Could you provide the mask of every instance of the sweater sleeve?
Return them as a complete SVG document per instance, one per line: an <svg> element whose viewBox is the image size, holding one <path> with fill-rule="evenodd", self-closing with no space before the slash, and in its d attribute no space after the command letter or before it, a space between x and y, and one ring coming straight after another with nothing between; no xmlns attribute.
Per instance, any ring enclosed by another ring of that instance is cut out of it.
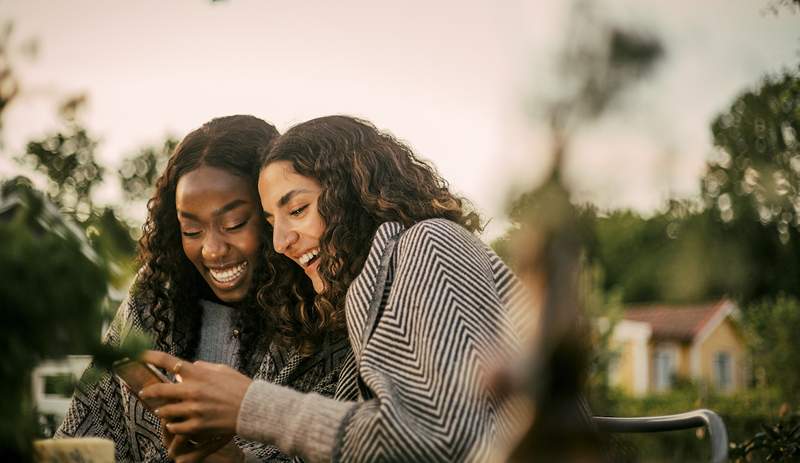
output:
<svg viewBox="0 0 800 463"><path fill-rule="evenodd" d="M487 379L499 361L517 350L506 308L498 296L493 277L492 264L485 246L459 225L445 220L430 220L414 225L403 234L397 245L394 279L385 309L365 349L360 368L360 376L377 398L361 405L343 425L339 452L343 461L367 461L380 454L390 461L470 461L488 459L505 424L498 414L504 407Z"/></svg>
<svg viewBox="0 0 800 463"><path fill-rule="evenodd" d="M349 461L468 461L487 459L508 424L500 415L505 406L488 384L487 378L498 358L514 350L508 314L498 296L492 276L491 262L484 246L458 225L442 220L421 222L405 232L397 245L394 280L385 308L361 357L358 373L375 396L368 401L344 403L297 393L267 384L253 384L245 397L239 416L239 433L272 439L281 447L289 445L302 456L312 461L336 460ZM269 436L257 423L268 423Z"/></svg>

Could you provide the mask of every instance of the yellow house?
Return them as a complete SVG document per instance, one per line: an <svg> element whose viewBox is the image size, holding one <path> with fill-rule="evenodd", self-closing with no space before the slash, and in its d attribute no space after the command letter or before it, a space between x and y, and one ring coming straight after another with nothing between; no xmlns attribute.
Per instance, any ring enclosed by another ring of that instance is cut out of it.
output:
<svg viewBox="0 0 800 463"><path fill-rule="evenodd" d="M669 390L677 377L692 379L722 392L733 392L746 386L746 350L741 333L731 315L736 311L736 305L727 298L716 302L685 306L655 305L632 307L626 309L622 320L617 323L612 334L612 346L618 350L619 356L610 369L610 382L634 395L641 395Z"/></svg>

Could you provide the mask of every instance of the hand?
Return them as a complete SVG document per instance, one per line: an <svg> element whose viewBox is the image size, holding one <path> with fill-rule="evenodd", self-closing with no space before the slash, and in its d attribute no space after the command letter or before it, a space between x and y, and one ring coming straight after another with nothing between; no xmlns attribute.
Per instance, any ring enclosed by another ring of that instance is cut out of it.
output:
<svg viewBox="0 0 800 463"><path fill-rule="evenodd" d="M153 412L165 422L166 431L174 434L186 434L199 437L203 442L213 436L230 436L235 434L237 419L242 400L252 380L228 366L199 361L192 364L160 351L147 351L141 356L141 360L180 375L182 381L174 384L166 383L155 384L144 388L139 395L142 399L159 398L169 402Z"/></svg>

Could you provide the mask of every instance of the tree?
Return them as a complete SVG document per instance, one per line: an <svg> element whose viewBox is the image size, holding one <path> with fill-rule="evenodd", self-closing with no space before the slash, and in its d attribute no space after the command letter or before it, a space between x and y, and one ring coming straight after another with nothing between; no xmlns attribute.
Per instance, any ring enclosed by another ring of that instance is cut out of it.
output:
<svg viewBox="0 0 800 463"><path fill-rule="evenodd" d="M0 298L3 302L3 309L0 313L0 347L5 354L0 369L0 389L3 399L0 403L0 458L4 461L30 461L32 440L36 429L30 383L32 370L42 359L59 357L69 353L89 352L98 346L101 323L101 304L106 291L106 266L86 243L82 230L61 217L58 211L23 179L16 179L2 185L0 196L0 266Z"/></svg>
<svg viewBox="0 0 800 463"><path fill-rule="evenodd" d="M77 113L85 103L85 96L79 95L66 100L62 105L60 111L65 126L64 130L51 134L40 140L35 140L28 143L25 156L21 159L27 166L46 174L48 183L47 188L48 198L79 222L84 222L89 219L94 209L91 194L93 189L102 182L105 169L96 162L95 153L97 143L77 121Z"/></svg>
<svg viewBox="0 0 800 463"><path fill-rule="evenodd" d="M168 136L160 146L149 146L141 148L136 154L124 160L122 165L118 172L119 177L125 196L126 200L136 202L148 200L152 195L157 178L163 172L169 157L179 143L176 138Z"/></svg>
<svg viewBox="0 0 800 463"><path fill-rule="evenodd" d="M64 123L64 128L41 139L29 142L24 156L19 159L24 165L45 175L47 179L47 197L65 213L80 224L95 250L107 261L111 263L112 286L123 287L135 271L133 259L136 249L132 227L121 219L114 206L97 207L92 198L92 191L103 182L105 170L96 160L97 142L80 122L79 114L86 101L85 95L78 95L68 99L61 105L60 114Z"/></svg>
<svg viewBox="0 0 800 463"><path fill-rule="evenodd" d="M737 98L729 110L717 117L712 124L714 143L718 149L716 159L711 163L703 182L703 194L707 207L715 210L723 222L728 223L738 219L757 221L777 232L782 243L787 244L800 227L800 128L800 74L787 72L777 78L767 78L758 90L746 92Z"/></svg>
<svg viewBox="0 0 800 463"><path fill-rule="evenodd" d="M743 325L746 330L754 358L758 359L758 368L763 368L763 374L768 384L777 387L785 399L800 403L798 395L800 388L800 346L796 341L797 334L800 333L800 300L779 294L777 297L767 298L753 305L743 313Z"/></svg>

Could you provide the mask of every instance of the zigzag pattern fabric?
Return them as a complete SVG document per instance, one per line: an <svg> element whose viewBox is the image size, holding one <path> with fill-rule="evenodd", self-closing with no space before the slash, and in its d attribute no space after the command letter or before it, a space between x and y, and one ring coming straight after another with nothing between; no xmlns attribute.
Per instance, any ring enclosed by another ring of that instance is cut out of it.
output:
<svg viewBox="0 0 800 463"><path fill-rule="evenodd" d="M160 420L153 414L111 374L103 371L98 378L93 378L94 365L92 363L80 381L64 420L56 432L55 438L94 436L111 439L115 444L115 457L117 462L170 462L162 443ZM327 396L333 395L339 379L339 374L345 358L352 355L349 344L345 338L328 343L327 348L310 358L301 359L296 353L281 351L273 348L269 354L265 352L258 353L263 359L255 378L286 385L303 392L314 392ZM115 346L132 330L142 331L145 325L140 318L141 308L134 297L121 305L104 338L104 343ZM276 447L246 440L236 436L236 443L245 453L248 461L263 461L278 462L299 461L281 453ZM173 347L170 353L175 354Z"/></svg>
<svg viewBox="0 0 800 463"><path fill-rule="evenodd" d="M520 305L524 291L512 273L492 250L461 226L443 219L432 219L418 223L406 230L399 223L385 223L378 229L363 270L348 290L346 309L349 336L353 351L352 364L344 366L335 398L346 400L356 393L361 401L346 415L340 426L334 461L483 461L496 457L495 450L507 447L531 412L523 400L502 400L490 386L488 379L497 367L517 355L521 347L521 337L530 327L529 309Z"/></svg>

